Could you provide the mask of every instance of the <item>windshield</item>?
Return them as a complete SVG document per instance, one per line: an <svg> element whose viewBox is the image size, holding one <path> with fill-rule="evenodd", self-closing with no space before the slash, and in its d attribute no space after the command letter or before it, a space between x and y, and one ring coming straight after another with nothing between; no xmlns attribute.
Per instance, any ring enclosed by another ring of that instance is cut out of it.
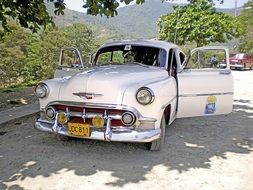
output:
<svg viewBox="0 0 253 190"><path fill-rule="evenodd" d="M164 67L166 62L166 51L163 49L152 47L133 45L120 45L116 46L112 46L103 48L99 50L95 58L95 65L114 64L135 63L140 63L145 65L154 66Z"/></svg>

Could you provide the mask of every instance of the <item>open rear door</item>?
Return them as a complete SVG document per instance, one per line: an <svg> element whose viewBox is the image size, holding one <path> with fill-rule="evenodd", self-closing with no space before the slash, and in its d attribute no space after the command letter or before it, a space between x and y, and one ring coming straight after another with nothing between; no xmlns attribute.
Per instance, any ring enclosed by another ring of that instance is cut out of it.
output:
<svg viewBox="0 0 253 190"><path fill-rule="evenodd" d="M72 76L84 70L84 65L79 50L75 48L65 48L61 50L60 54L59 63L54 74L54 78L58 78L68 76Z"/></svg>
<svg viewBox="0 0 253 190"><path fill-rule="evenodd" d="M178 111L177 116L178 118L200 116L207 116L212 115L227 114L232 111L233 99L233 78L230 70L229 59L229 53L227 48L219 47L201 47L193 50L189 58L183 68L178 74Z"/></svg>

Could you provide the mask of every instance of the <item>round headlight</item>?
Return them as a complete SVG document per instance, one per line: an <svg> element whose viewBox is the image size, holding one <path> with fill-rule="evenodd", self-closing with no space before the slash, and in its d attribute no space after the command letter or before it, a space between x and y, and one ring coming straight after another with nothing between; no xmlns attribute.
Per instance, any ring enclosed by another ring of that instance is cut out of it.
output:
<svg viewBox="0 0 253 190"><path fill-rule="evenodd" d="M129 126L133 125L134 124L136 119L135 118L134 114L130 112L126 112L122 114L122 116L121 120L124 125Z"/></svg>
<svg viewBox="0 0 253 190"><path fill-rule="evenodd" d="M48 87L45 83L41 83L37 85L35 89L35 95L39 98L43 98L47 96L48 92L49 92Z"/></svg>
<svg viewBox="0 0 253 190"><path fill-rule="evenodd" d="M150 89L146 87L143 87L139 89L136 94L136 98L139 103L143 105L147 105L152 103L153 102L155 97L153 91Z"/></svg>

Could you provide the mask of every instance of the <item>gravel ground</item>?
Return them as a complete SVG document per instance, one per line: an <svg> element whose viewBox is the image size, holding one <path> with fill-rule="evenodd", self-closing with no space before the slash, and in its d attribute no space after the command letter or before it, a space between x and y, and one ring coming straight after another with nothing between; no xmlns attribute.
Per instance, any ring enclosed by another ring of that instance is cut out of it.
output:
<svg viewBox="0 0 253 190"><path fill-rule="evenodd" d="M22 88L16 88L4 90L0 90L0 111L1 111L15 107L18 107L24 105L38 102L38 98L35 96L34 91L34 87L26 87Z"/></svg>
<svg viewBox="0 0 253 190"><path fill-rule="evenodd" d="M52 190L75 189L105 189L137 189L141 190L166 189L180 190L184 189L191 190L253 190L253 100L253 71L234 71L235 81L235 99L233 112L226 116L221 116L181 119L176 120L166 131L166 144L160 152L147 152L141 144L121 143L109 143L100 141L84 140L77 139L66 142L57 141L53 135L37 131L33 127L34 117L25 118L0 125L0 189L29 189L33 190L40 189Z"/></svg>

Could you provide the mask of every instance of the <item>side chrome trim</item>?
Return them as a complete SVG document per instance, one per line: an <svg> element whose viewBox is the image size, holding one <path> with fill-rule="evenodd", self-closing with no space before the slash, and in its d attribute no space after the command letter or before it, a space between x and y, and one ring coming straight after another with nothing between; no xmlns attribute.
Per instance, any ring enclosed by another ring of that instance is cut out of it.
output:
<svg viewBox="0 0 253 190"><path fill-rule="evenodd" d="M214 95L212 96L226 95L232 95L235 93L231 92L226 92L224 93L215 93L201 94L189 94L179 95L179 97L191 97L206 96L210 96Z"/></svg>

